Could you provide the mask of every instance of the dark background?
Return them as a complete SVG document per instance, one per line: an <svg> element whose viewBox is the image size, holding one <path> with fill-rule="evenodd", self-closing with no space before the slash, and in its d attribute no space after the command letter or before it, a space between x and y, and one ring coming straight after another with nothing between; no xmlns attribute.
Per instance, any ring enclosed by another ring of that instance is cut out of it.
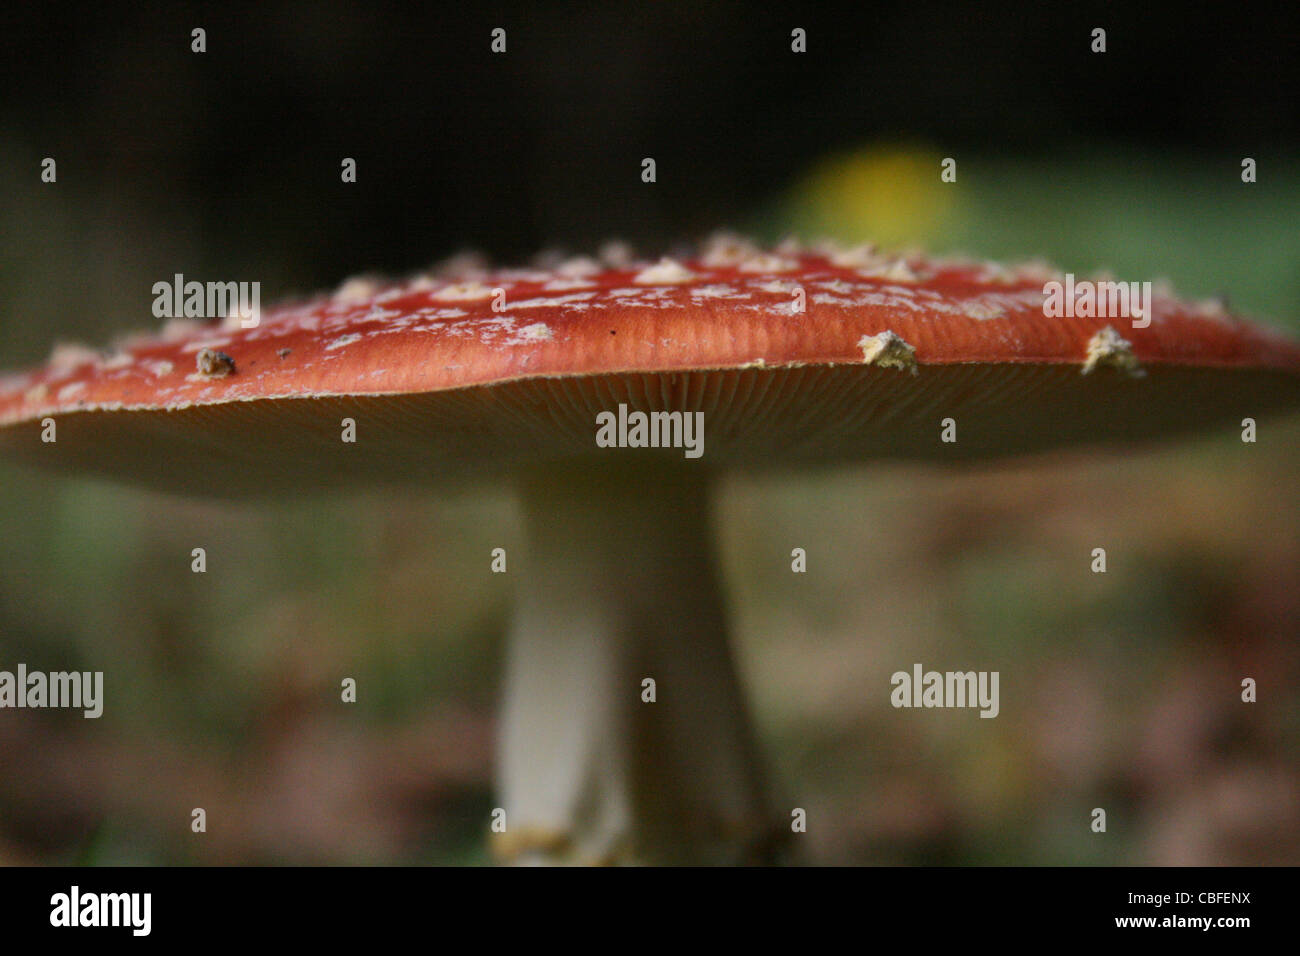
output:
<svg viewBox="0 0 1300 956"><path fill-rule="evenodd" d="M1178 150L1235 164L1240 156L1294 151L1300 139L1300 48L1285 5L960 4L520 3L458 4L271 2L234 10L224 4L9 4L0 33L0 124L16 148L58 157L60 178L100 198L103 217L128 208L166 232L189 236L177 269L254 275L277 262L283 289L313 290L365 269L402 273L467 247L513 262L555 245L583 251L612 236L655 248L730 224L745 224L818 157L872 140L918 140L939 145L943 155L1000 154L1044 158L1108 148ZM207 28L208 53L191 54L189 32L196 24ZM492 55L488 35L496 25L507 29L508 53ZM639 161L649 155L658 163L658 183L642 184ZM1108 29L1105 56L1088 51L1094 25ZM358 159L358 183L339 182L343 156ZM790 53L790 29L807 29L808 53ZM4 189L26 191L31 169Z"/></svg>

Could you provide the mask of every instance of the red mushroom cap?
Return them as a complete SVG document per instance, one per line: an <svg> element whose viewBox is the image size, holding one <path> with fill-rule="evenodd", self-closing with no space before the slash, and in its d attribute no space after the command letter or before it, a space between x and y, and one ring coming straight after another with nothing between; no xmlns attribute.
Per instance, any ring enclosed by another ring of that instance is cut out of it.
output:
<svg viewBox="0 0 1300 956"><path fill-rule="evenodd" d="M1148 326L1123 317L1046 317L1044 284L1063 278L1048 268L882 255L869 248L765 251L725 238L687 260L605 264L581 258L545 268L476 270L401 281L351 280L333 294L265 310L256 328L242 329L238 319L201 324L173 322L158 336L131 339L109 358L86 350L58 350L47 366L0 379L0 449L32 461L202 492L351 482L358 477L409 479L462 475L596 453L594 415L622 404L645 411L704 411L707 464L731 465L894 457L949 459L1019 452L1083 442L1136 439L1300 406L1300 345L1227 314L1219 303L1186 304L1157 288ZM960 424L957 443L939 442L939 421L949 416ZM339 442L339 422L346 416L357 421L357 445ZM58 420L58 442L42 445L39 424L49 416Z"/></svg>

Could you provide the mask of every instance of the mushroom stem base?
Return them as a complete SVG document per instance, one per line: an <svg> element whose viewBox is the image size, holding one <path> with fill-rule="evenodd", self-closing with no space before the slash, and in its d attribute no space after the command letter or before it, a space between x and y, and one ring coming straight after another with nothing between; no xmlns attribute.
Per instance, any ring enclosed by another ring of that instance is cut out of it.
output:
<svg viewBox="0 0 1300 956"><path fill-rule="evenodd" d="M710 541L707 477L690 463L641 461L633 468L569 471L554 469L529 475L521 489L527 539L527 555L509 569L518 580L517 611L510 635L498 776L506 828L493 839L499 856L516 862L575 863L701 863L754 862L764 858L771 832L753 741L729 645Z"/></svg>

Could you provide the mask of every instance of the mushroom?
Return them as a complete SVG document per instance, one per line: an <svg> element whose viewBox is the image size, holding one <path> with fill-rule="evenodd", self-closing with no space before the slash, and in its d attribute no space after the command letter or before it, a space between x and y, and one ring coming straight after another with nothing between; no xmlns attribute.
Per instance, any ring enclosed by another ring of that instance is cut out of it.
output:
<svg viewBox="0 0 1300 956"><path fill-rule="evenodd" d="M0 379L0 451L30 463L188 493L246 497L378 481L450 485L515 480L526 524L527 553L510 561L518 598L509 640L498 771L505 830L493 836L501 857L520 862L718 862L767 859L776 831L732 654L708 526L710 481L728 469L792 469L878 458L942 462L1149 439L1281 412L1300 406L1300 345L1227 314L1218 303L1188 304L1160 290L1142 320L1047 310L1051 269L787 243L770 251L724 236L684 261L549 259L547 267L490 270L473 261L406 281L352 280L333 294L272 308L251 330L215 321L128 340L112 358L74 349L43 368ZM355 444L340 440L345 418L353 421ZM53 421L58 440L41 441Z"/></svg>

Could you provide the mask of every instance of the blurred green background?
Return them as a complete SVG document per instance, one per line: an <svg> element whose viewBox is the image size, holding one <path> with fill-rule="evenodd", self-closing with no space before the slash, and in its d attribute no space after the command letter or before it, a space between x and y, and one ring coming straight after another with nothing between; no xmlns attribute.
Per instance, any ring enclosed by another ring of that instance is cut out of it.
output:
<svg viewBox="0 0 1300 956"><path fill-rule="evenodd" d="M1177 29L1219 37L1223 50L1185 90L1159 72L1154 25L1122 20L1110 62L1076 55L1088 15L1002 16L1009 29L900 8L855 32L828 12L810 13L810 65L785 60L789 26L724 3L642 17L582 5L569 12L503 7L514 45L504 81L480 52L411 65L412 45L477 44L495 22L468 13L414 24L348 4L286 5L237 25L201 8L155 9L113 24L87 9L75 35L35 18L6 33L9 50L44 64L5 96L0 144L0 368L36 362L61 338L97 343L149 323L150 284L177 271L262 280L266 298L334 283L366 268L400 273L468 244L507 260L552 243L583 251L610 229L656 252L714 226L1008 258L1042 257L1079 274L1105 268L1126 279L1169 278L1184 297L1226 296L1234 310L1300 331L1300 167L1291 73L1257 50L1254 99L1220 76L1267 24L1234 29L1195 16ZM872 466L778 480L728 476L719 484L716 519L740 658L779 807L809 811L801 859L829 863L1300 863L1300 419L1262 421L1256 445L1229 431L1166 447L945 470ZM0 711L0 863L486 863L494 721L510 580L489 573L489 551L522 543L508 488L449 497L423 491L238 505L194 501L0 467L0 667L105 670L108 704L99 721L54 711ZM1000 717L891 709L888 675L915 663L1001 671ZM224 26L206 63L190 59L187 26L202 16ZM362 153L360 191L337 189L337 158ZM664 189L650 195L637 180L641 155L660 155ZM58 187L37 183L39 159L60 155ZM411 127L399 122L386 82L403 85ZM68 76L35 95L62 52ZM809 573L790 574L790 548L807 549ZM338 702L342 677L359 680L357 704ZM864 93L862 70L877 70L878 109ZM1259 160L1259 183L1239 181L1245 155ZM190 573L191 548L207 548L208 573ZM1259 703L1239 702L1245 676L1260 682ZM957 183L939 182L942 157L958 159ZM191 808L207 809L208 833L190 833ZM952 50L972 51L962 73L944 69ZM1108 573L1090 572L1092 548L1107 548ZM1105 836L1087 828L1096 806L1109 813ZM442 116L448 88L472 97ZM1057 89L1034 70L1066 72ZM991 69L1014 53L1022 71Z"/></svg>

